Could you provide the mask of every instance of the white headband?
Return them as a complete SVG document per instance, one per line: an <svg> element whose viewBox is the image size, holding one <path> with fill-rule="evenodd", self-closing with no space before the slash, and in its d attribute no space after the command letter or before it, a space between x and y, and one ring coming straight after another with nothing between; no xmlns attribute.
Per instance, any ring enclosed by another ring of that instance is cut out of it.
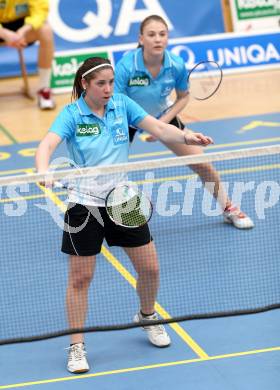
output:
<svg viewBox="0 0 280 390"><path fill-rule="evenodd" d="M88 74L97 69L105 66L109 66L109 67L113 68L111 64L109 63L104 63L93 67L82 74L82 78L83 78Z"/></svg>

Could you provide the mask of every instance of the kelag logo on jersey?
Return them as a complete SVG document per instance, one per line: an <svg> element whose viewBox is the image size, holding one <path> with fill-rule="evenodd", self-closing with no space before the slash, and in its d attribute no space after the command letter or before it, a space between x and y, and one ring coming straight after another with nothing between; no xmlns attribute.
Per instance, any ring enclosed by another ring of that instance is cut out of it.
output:
<svg viewBox="0 0 280 390"><path fill-rule="evenodd" d="M98 136L101 134L101 130L98 123L94 124L78 124L76 130L76 135L79 136Z"/></svg>
<svg viewBox="0 0 280 390"><path fill-rule="evenodd" d="M136 86L146 86L150 85L150 80L148 76L139 76L129 79L128 84L129 87Z"/></svg>

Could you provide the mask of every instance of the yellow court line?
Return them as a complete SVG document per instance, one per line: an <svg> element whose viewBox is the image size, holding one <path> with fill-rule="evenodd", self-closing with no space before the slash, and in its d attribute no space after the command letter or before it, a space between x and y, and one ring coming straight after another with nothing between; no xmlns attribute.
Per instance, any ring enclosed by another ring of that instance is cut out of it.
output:
<svg viewBox="0 0 280 390"><path fill-rule="evenodd" d="M266 165L251 167L231 169L218 171L221 176L228 174L244 173L271 170L280 168L280 164L270 164ZM182 180L193 179L198 176L195 174L190 174L188 175L174 176L166 177L155 179L146 179L141 181L136 181L136 184L153 183L158 183L166 181ZM25 196L14 198L10 198L0 199L0 203L6 203L18 201L23 200L30 200L44 198L45 196L44 194L36 195ZM54 193L58 196L66 194L66 191L62 191ZM26 169L23 171L30 173L31 169ZM45 188L41 187L42 191L45 193Z"/></svg>
<svg viewBox="0 0 280 390"><path fill-rule="evenodd" d="M280 122L263 121L257 120L253 120L253 121L244 126L235 132L238 134L242 134L248 131L253 130L259 127L280 127Z"/></svg>
<svg viewBox="0 0 280 390"><path fill-rule="evenodd" d="M39 184L40 183L35 183L45 195L42 196L47 197L54 203L64 212L65 212L67 208L66 207L64 203L58 198L58 194L53 192L51 188L46 188L46 187ZM27 169L25 169L26 174L32 173L33 169L31 168Z"/></svg>
<svg viewBox="0 0 280 390"><path fill-rule="evenodd" d="M0 199L0 203L15 202L17 202L27 200L32 200L45 198L47 196L44 194L36 194L38 195L33 195L18 197L12 198ZM61 191L54 193L58 196L61 196L66 194L66 191Z"/></svg>
<svg viewBox="0 0 280 390"><path fill-rule="evenodd" d="M246 173L251 172L266 171L280 168L280 164L270 164L266 165L258 166L253 167L239 168L224 170L217 170L221 177L222 176L227 174ZM152 183L158 183L168 181L181 180L192 179L198 176L196 175L198 174L189 174L191 175L186 175L174 176L166 177L155 179L148 179L140 181L136 181L137 184Z"/></svg>
<svg viewBox="0 0 280 390"><path fill-rule="evenodd" d="M280 137L274 137L272 138L260 139L248 141L241 141L230 143L220 144L216 144L207 146L207 150L209 149L214 150L216 149L227 148L246 145L255 145L264 143L279 142L280 142ZM137 154L130 155L129 158L132 159L150 157L169 155L173 154L174 153L169 150L164 150L166 151L153 152Z"/></svg>
<svg viewBox="0 0 280 390"><path fill-rule="evenodd" d="M85 374L78 376L70 376L51 379L42 380L38 381L33 381L0 386L0 390L13 389L23 387L53 383L64 382L74 380L81 380L98 377L104 376L121 374L142 371L150 369L155 369L167 367L171 367L190 364L207 362L215 360L219 360L253 355L278 351L280 351L280 346L263 349L239 352L228 354L212 356L205 358L198 358L168 362L164 363L152 364L144 366L140 366L113 370L100 372L89 374Z"/></svg>
<svg viewBox="0 0 280 390"><path fill-rule="evenodd" d="M136 280L123 266L116 258L107 248L103 246L101 252L115 269L123 276L132 287L136 288ZM197 355L201 358L207 358L208 356L206 353L191 337L180 325L171 323L169 325ZM156 302L155 308L162 318L167 319L171 319L171 316L164 309L160 304Z"/></svg>
<svg viewBox="0 0 280 390"><path fill-rule="evenodd" d="M280 137L271 137L273 138L260 139L244 141L239 141L231 143L209 145L207 148L214 149L218 149L227 147L231 147L247 145L255 145L265 143L278 142L276 143L280 142Z"/></svg>
<svg viewBox="0 0 280 390"><path fill-rule="evenodd" d="M19 173L31 173L31 174L35 172L36 170L36 168L34 167L31 167L27 168L23 168L19 169L7 170L0 171L0 175L11 175ZM66 168L70 166L68 164L54 165L51 164L50 167L54 169L58 168L60 169L65 167Z"/></svg>
<svg viewBox="0 0 280 390"><path fill-rule="evenodd" d="M253 145L265 143L280 142L280 137L273 137L275 138L270 138L260 139L248 141L242 141L230 143L210 145L206 148L209 149L218 149L227 148L246 145ZM129 156L129 159L143 158L148 157L152 157L168 155L174 154L172 152L168 150L164 150L164 151L155 152L151 152L139 154L133 154ZM31 169L31 173L35 171L35 168L22 168L24 169L5 170L7 171L3 170L0 171L0 175L11 175L19 173L26 172L27 169ZM65 164L60 167L66 166Z"/></svg>
<svg viewBox="0 0 280 390"><path fill-rule="evenodd" d="M20 173L23 173L27 170L25 169L15 169L11 170L1 170L0 173L1 177L2 175L4 176L8 175L7 176Z"/></svg>
<svg viewBox="0 0 280 390"><path fill-rule="evenodd" d="M124 279L128 281L136 289L136 280L116 258L108 249L103 246L101 252L112 266L122 275ZM201 358L207 358L208 356L206 353L191 337L180 325L173 323L175 324L169 324L173 329L194 352ZM53 193L51 189L46 188L38 184L38 185L42 190L56 205L60 209L65 212L66 210L66 205ZM156 302L156 310L165 320L172 317Z"/></svg>

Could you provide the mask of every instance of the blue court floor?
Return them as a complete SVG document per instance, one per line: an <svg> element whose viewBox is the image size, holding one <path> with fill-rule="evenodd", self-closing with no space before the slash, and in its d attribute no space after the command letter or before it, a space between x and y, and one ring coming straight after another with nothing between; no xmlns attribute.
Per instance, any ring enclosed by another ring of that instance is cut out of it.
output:
<svg viewBox="0 0 280 390"><path fill-rule="evenodd" d="M149 344L143 331L139 328L123 331L89 333L85 336L91 370L88 374L73 376L65 370L67 353L65 349L69 343L68 337L63 337L30 343L16 344L0 346L0 389L74 389L125 390L156 389L167 390L171 388L198 390L280 390L280 309L255 314L187 321L176 324L166 325L173 344L167 349L157 349ZM223 263L229 258L244 263L241 252L246 249L246 259L255 254L266 250L264 239L266 232L264 221L256 221L256 227L249 232L238 231L232 227L221 223L218 217L214 224L210 225L206 220L199 226L192 229L185 235L185 225L175 234L190 245L200 236L199 247L201 256L205 253ZM196 131L202 131L213 138L216 143L205 152L239 149L279 144L280 113L205 122L195 122L188 127ZM31 172L34 166L35 143L0 146L0 176ZM145 143L141 134L132 147L130 161L168 157L173 158L172 154L159 143ZM268 219L275 243L271 254L276 265L276 275L280 274L276 259L279 255L279 225L280 207L279 200L274 209L268 210ZM173 295L172 286L164 285L164 290L158 298L163 310L172 311L168 298ZM202 238L208 235L207 228L220 239L212 245L204 244ZM159 256L167 250L166 243L158 237ZM123 262L121 255L119 250L112 250L112 256ZM273 180L279 180L279 170L273 170ZM180 255L179 249L169 261L175 261ZM5 320L0 321L0 334L5 328ZM270 171L260 178L272 178ZM106 251L100 256L106 258L110 257ZM254 248L250 249L249 242L255 242ZM63 155L65 151L63 147L58 153ZM163 268L169 265L165 258ZM246 204L250 211L250 198ZM251 180L252 176L249 172L247 180ZM227 287L226 281L221 297Z"/></svg>

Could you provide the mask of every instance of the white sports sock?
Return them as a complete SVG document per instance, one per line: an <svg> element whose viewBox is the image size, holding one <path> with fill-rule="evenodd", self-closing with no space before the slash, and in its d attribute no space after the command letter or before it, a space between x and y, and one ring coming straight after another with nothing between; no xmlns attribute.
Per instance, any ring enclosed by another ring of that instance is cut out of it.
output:
<svg viewBox="0 0 280 390"><path fill-rule="evenodd" d="M51 75L51 68L47 69L43 68L39 68L38 70L39 78L39 89L48 88L50 87Z"/></svg>

